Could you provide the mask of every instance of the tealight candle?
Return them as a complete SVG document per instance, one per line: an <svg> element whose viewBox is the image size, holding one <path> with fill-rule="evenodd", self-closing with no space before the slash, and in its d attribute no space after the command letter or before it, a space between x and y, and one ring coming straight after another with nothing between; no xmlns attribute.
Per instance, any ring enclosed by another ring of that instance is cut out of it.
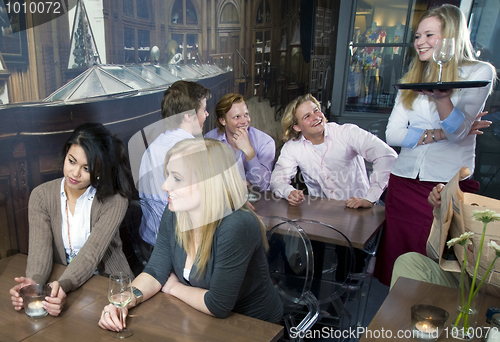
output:
<svg viewBox="0 0 500 342"><path fill-rule="evenodd" d="M32 284L21 288L19 292L23 300L25 310L26 314L32 318L40 318L46 316L48 313L44 308L42 303L46 296L50 295L51 288L47 285L36 284Z"/></svg>
<svg viewBox="0 0 500 342"><path fill-rule="evenodd" d="M448 312L440 308L430 305L422 304L412 305L411 310L412 337L417 340L422 342L437 341L444 327L449 316Z"/></svg>
<svg viewBox="0 0 500 342"><path fill-rule="evenodd" d="M28 304L26 309L26 314L31 317L42 317L46 315L47 315L47 313L43 306L42 301L33 301L29 303Z"/></svg>
<svg viewBox="0 0 500 342"><path fill-rule="evenodd" d="M431 323L429 322L418 322L415 324L415 328L423 332L428 333L432 333L437 332L438 328Z"/></svg>
<svg viewBox="0 0 500 342"><path fill-rule="evenodd" d="M423 321L415 323L414 337L418 339L425 340L435 340L439 337L438 328L433 324L427 321Z"/></svg>

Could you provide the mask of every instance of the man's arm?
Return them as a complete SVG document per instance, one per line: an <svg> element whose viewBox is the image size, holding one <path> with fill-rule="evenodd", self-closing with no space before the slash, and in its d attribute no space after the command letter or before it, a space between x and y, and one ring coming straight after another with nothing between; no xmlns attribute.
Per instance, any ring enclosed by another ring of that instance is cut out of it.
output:
<svg viewBox="0 0 500 342"><path fill-rule="evenodd" d="M364 198L369 202L373 203L378 200L387 186L389 179L391 170L397 158L397 154L393 149L380 139L374 135L354 125L350 125L349 143L356 151L360 155L365 159L373 164L373 171L370 177L370 188Z"/></svg>
<svg viewBox="0 0 500 342"><path fill-rule="evenodd" d="M292 191L297 190L291 185L291 179L296 175L298 163L297 162L290 150L289 145L285 144L282 149L280 156L271 175L271 181L270 185L271 189L276 196L287 199Z"/></svg>
<svg viewBox="0 0 500 342"><path fill-rule="evenodd" d="M253 141L256 154L251 160L246 161L247 168L246 177L251 184L259 187L260 191L264 191L269 188L272 169L275 157L275 152L276 148L274 140L268 135L264 142Z"/></svg>

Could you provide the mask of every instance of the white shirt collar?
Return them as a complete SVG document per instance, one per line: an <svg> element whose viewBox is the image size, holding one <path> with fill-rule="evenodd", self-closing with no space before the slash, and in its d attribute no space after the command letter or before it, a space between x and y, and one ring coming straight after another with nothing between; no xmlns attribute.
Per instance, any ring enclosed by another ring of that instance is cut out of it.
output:
<svg viewBox="0 0 500 342"><path fill-rule="evenodd" d="M90 185L83 194L79 197L77 201L81 200L82 199L86 199L90 201L92 201L94 197L96 192L96 188L95 188L91 185ZM65 181L65 177L63 177L61 181L60 191L61 193L61 199L65 201L67 200L67 198L64 187Z"/></svg>

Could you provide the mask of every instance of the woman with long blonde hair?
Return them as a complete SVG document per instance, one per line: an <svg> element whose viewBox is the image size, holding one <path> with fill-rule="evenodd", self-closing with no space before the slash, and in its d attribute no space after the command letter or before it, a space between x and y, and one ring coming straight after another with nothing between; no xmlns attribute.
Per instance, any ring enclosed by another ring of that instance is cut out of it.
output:
<svg viewBox="0 0 500 342"><path fill-rule="evenodd" d="M222 142L212 139L188 139L180 142L168 151L165 161L166 180L162 187L169 194L169 203L162 217L157 241L150 260L144 271L132 282L134 297L128 308L134 306L156 294L161 290L178 298L199 311L218 317L225 317L232 311L271 322L280 322L282 314L282 305L278 294L271 281L265 252L268 247L264 226L254 212L248 208L246 202L247 190L230 147ZM107 304L102 313L99 326L104 329L119 331L125 325L117 319L118 308Z"/></svg>
<svg viewBox="0 0 500 342"><path fill-rule="evenodd" d="M394 263L398 256L407 252L417 252L426 255L426 243L433 219L432 208L427 202L427 195L437 183L447 183L464 165L474 172L476 135L482 133L480 129L488 127L492 122L480 120L486 100L492 89L493 82L496 78L496 72L491 64L476 60L470 40L465 17L459 8L448 4L426 10L420 19L415 35L414 46L416 54L410 65L409 71L402 79L402 83L422 83L438 81L439 66L433 59L433 51L438 39L454 37L455 41L455 50L453 58L443 66L442 82L471 81L491 81L488 85L478 88L473 88L438 90L400 90L386 130L387 143L392 146L401 146L401 151L391 172L386 199L386 228L382 242L381 254L377 261L377 268L380 280L385 284L389 284ZM480 184L470 179L461 181L464 191L477 191Z"/></svg>

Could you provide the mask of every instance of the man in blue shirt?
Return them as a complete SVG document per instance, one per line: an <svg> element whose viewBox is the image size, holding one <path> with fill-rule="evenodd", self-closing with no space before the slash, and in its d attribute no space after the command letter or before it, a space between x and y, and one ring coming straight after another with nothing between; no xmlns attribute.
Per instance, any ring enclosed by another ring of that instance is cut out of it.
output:
<svg viewBox="0 0 500 342"><path fill-rule="evenodd" d="M140 198L150 205L152 212L144 210L141 225L139 229L140 234L144 241L155 246L159 220L154 219L151 215L161 218L168 201L168 194L160 188L165 181L164 170L164 160L168 150L181 140L192 138L202 134L203 125L209 114L206 109L206 103L210 95L210 90L195 82L185 81L177 81L165 91L161 106L162 118L166 131L162 133L151 143L142 157L139 172L138 190Z"/></svg>

